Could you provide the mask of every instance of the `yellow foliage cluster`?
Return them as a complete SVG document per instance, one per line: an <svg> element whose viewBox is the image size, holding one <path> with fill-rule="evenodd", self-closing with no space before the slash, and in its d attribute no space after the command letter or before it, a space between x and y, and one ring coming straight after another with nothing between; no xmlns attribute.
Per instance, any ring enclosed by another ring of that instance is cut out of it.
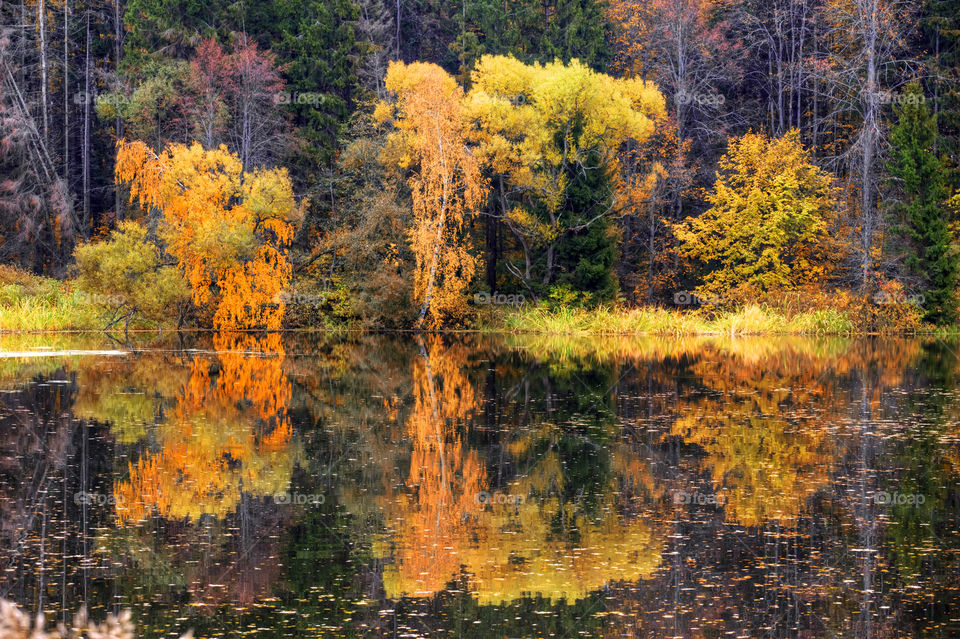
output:
<svg viewBox="0 0 960 639"><path fill-rule="evenodd" d="M416 260L414 280L414 295L421 307L418 321L435 327L463 315L466 309L465 291L475 273L476 262L461 237L466 215L481 204L487 188L477 160L466 146L462 109L463 90L449 74L434 64L393 62L390 66L385 81L386 88L395 96L393 102L379 105L375 114L381 121L392 117L396 131L388 144L387 153L394 152L397 165L411 171L408 183L412 192L414 221L408 235Z"/></svg>
<svg viewBox="0 0 960 639"><path fill-rule="evenodd" d="M512 57L487 55L481 58L471 76L472 86L465 108L470 122L471 141L475 144L478 160L494 173L508 176L512 188L532 195L552 213L563 205L569 183L569 167L581 165L600 167L616 175L620 146L627 140L643 142L653 134L656 122L665 116L665 100L655 86L638 78L616 78L594 71L578 61L527 65ZM526 223L516 212L510 214L531 234L549 242L562 235L566 221L552 218L546 229L537 229L536 224Z"/></svg>
<svg viewBox="0 0 960 639"><path fill-rule="evenodd" d="M471 76L472 86L466 108L472 125L472 138L478 145L478 157L495 172L509 174L516 185L538 190L554 201L564 185L549 184L550 176L542 173L545 167L557 167L582 161L587 153L596 152L613 162L621 142L629 139L644 141L653 133L655 122L665 115L665 100L655 86L638 78L623 79L596 72L578 61L527 65L512 57L487 55L481 58Z"/></svg>
<svg viewBox="0 0 960 639"><path fill-rule="evenodd" d="M536 207L524 203L505 207L505 219L513 232L552 244L576 224L557 212L565 205L573 167L583 166L618 174L618 153L625 140L645 141L653 134L655 123L665 115L665 100L655 86L638 79L618 79L595 71L577 61L527 65L510 56L482 56L471 76L472 88L466 95L454 78L434 64L392 62L386 77L386 87L393 97L377 106L374 116L380 122L391 121L394 129L382 161L408 171L413 200L414 226L409 236L416 259L415 296L421 306L420 319L435 327L461 316L465 310L464 292L475 272L475 260L462 236L465 216L485 202L489 185L481 170L507 178L511 192L534 199ZM635 181L635 186L648 193L657 175ZM544 206L550 219L540 219L534 211Z"/></svg>
<svg viewBox="0 0 960 639"><path fill-rule="evenodd" d="M765 290L784 289L821 280L837 262L837 243L830 239L829 229L837 213L837 196L832 176L815 164L809 151L802 145L799 132L794 130L779 138L772 139L762 134L749 134L729 141L728 151L720 160L717 180L707 199L712 207L699 217L689 219L674 227L675 236L682 242L681 253L710 267L699 293L722 294L744 283Z"/></svg>

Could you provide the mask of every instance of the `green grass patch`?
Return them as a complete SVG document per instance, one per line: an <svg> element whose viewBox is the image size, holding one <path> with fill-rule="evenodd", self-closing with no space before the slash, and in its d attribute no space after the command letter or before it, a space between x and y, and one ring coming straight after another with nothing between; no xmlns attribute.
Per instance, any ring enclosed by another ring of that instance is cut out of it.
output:
<svg viewBox="0 0 960 639"><path fill-rule="evenodd" d="M91 297L76 289L71 283L38 276L5 266L0 266L0 332L20 332L86 330L101 330L109 323L111 316L110 310L94 302Z"/></svg>

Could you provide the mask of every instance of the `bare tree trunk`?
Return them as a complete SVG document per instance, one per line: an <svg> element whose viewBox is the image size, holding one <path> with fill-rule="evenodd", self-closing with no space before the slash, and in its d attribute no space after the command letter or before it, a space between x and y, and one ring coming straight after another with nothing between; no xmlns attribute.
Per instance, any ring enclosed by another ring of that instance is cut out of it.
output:
<svg viewBox="0 0 960 639"><path fill-rule="evenodd" d="M46 33L45 0L39 0L38 5L38 22L41 56L41 117L43 129L43 134L44 146L49 142L49 124L47 87L48 85L48 63Z"/></svg>
<svg viewBox="0 0 960 639"><path fill-rule="evenodd" d="M647 301L649 305L653 300L653 287L654 275L655 253L656 217L656 208L651 202L649 213L649 223L648 246L649 261L647 278L648 288Z"/></svg>
<svg viewBox="0 0 960 639"><path fill-rule="evenodd" d="M63 13L63 132L63 142L64 146L63 165L63 176L65 183L69 186L70 182L69 167L69 116L70 112L69 85L69 0L64 0Z"/></svg>
<svg viewBox="0 0 960 639"><path fill-rule="evenodd" d="M776 97L777 123L775 131L776 136L782 135L784 131L784 101L785 93L783 59L784 38L783 29L783 18L778 6L774 12L774 17L777 40L775 44L776 49L776 80L777 84Z"/></svg>
<svg viewBox="0 0 960 639"><path fill-rule="evenodd" d="M873 208L873 168L877 131L877 63L876 58L877 24L877 0L869 0L870 6L867 12L868 20L865 37L866 59L866 86L863 95L865 97L863 133L861 139L862 151L861 178L861 199L863 267L861 284L865 286L872 266L873 237L876 224L876 214Z"/></svg>
<svg viewBox="0 0 960 639"><path fill-rule="evenodd" d="M115 69L120 69L122 46L122 28L120 10L120 0L114 0L114 65ZM115 213L117 220L122 219L122 207L123 205L120 190L114 187ZM117 141L123 137L123 122L118 115L115 121L115 133Z"/></svg>
<svg viewBox="0 0 960 639"><path fill-rule="evenodd" d="M91 76L90 57L91 36L90 31L90 15L88 10L86 17L86 45L84 70L85 74L85 92L88 98L85 102L84 109L83 140L82 167L83 200L82 227L81 233L87 238L91 220L90 195L91 186L90 173L90 156L91 102L89 98L91 89L90 74Z"/></svg>
<svg viewBox="0 0 960 639"><path fill-rule="evenodd" d="M400 60L401 59L401 24L402 0L395 0L396 8L396 54L395 59Z"/></svg>
<svg viewBox="0 0 960 639"><path fill-rule="evenodd" d="M812 96L813 101L812 112L812 121L810 125L812 131L811 146L815 153L819 153L819 130L820 126L819 113L819 97L820 89L817 78L812 78L813 84ZM814 19L813 46L814 51L819 51L819 20Z"/></svg>
<svg viewBox="0 0 960 639"><path fill-rule="evenodd" d="M429 308L432 297L438 263L443 231L445 222L446 207L443 207L440 216L436 240L430 266L428 273L428 280L424 298L418 317L417 325L419 326L425 318Z"/></svg>
<svg viewBox="0 0 960 639"><path fill-rule="evenodd" d="M547 248L546 258L545 273L543 279L543 284L547 285L551 283L555 259L555 243L551 241Z"/></svg>

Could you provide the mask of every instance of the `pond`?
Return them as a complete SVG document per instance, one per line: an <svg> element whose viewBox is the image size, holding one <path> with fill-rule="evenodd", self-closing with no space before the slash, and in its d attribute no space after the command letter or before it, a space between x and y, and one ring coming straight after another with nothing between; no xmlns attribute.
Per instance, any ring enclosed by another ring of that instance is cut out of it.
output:
<svg viewBox="0 0 960 639"><path fill-rule="evenodd" d="M960 360L957 343L935 339L817 339L716 336L678 339L567 339L541 336L267 335L184 334L119 344L97 336L42 335L0 337L0 392L0 595L57 620L87 604L95 619L128 607L144 637L174 637L191 627L198 637L953 637L960 635Z"/></svg>

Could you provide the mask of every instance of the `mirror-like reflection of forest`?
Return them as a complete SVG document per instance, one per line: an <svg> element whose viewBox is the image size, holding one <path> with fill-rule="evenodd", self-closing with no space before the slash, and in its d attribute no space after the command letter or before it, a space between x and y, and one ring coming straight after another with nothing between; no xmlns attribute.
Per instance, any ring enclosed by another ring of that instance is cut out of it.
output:
<svg viewBox="0 0 960 639"><path fill-rule="evenodd" d="M95 615L129 606L146 637L194 628L197 636L714 637L954 637L960 634L960 365L956 344L941 340L872 340L709 337L600 342L539 337L227 335L169 337L116 354L0 357L0 595L56 620L86 603ZM98 337L0 337L3 351L104 349Z"/></svg>

